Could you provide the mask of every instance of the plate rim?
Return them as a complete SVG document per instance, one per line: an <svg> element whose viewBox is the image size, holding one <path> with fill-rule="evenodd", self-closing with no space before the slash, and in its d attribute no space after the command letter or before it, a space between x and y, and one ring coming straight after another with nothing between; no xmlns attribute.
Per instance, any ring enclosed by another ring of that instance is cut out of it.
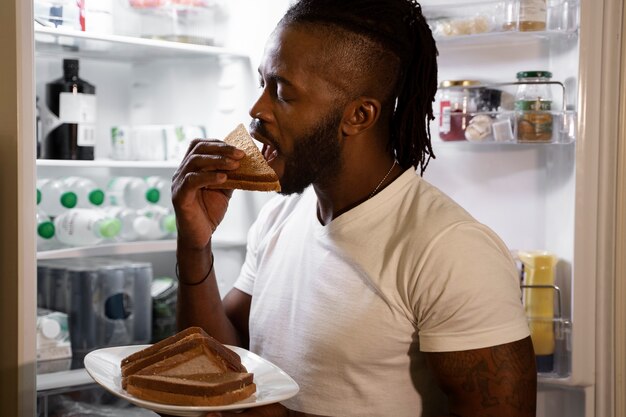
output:
<svg viewBox="0 0 626 417"><path fill-rule="evenodd" d="M124 349L130 349L128 355L152 345L153 344L144 344L140 345L127 345L107 347L96 349L86 354L83 360L83 364L85 369L91 378L99 385L111 393L132 403L137 406L149 409L158 412L187 412L185 413L197 412L201 413L212 412L239 410L277 403L293 397L298 394L300 388L298 383L284 371L272 362L244 348L231 345L223 345L236 353L241 354L237 351L241 351L269 366L287 380L292 387L287 393L274 397L270 400L257 402L244 402L251 397L235 403L219 406L184 406L159 403L141 399L134 396L126 391L120 388L121 392L119 392L94 376L94 371L88 365L88 360L93 361L99 354L111 352ZM121 377L121 370L118 366L119 371Z"/></svg>

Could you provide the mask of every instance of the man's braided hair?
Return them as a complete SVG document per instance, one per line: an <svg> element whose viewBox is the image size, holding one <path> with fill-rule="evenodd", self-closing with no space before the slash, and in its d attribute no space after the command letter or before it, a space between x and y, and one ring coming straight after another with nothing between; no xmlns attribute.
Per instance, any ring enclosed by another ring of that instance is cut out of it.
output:
<svg viewBox="0 0 626 417"><path fill-rule="evenodd" d="M365 38L394 56L399 64L392 67L395 71L395 85L390 87L391 104L395 106L391 119L391 137L389 145L399 164L405 169L412 166L424 172L431 158L435 157L431 146L430 121L434 119L432 108L437 88L437 49L430 29L422 13L420 5L414 0L300 0L289 9L281 21L282 24L317 24L339 28Z"/></svg>

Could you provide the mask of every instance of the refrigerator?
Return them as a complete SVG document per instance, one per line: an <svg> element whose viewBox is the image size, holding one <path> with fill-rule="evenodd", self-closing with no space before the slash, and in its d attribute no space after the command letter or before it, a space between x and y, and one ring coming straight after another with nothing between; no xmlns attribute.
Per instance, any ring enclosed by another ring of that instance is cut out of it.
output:
<svg viewBox="0 0 626 417"><path fill-rule="evenodd" d="M623 166L624 126L624 4L618 0L547 0L546 27L532 32L505 25L520 2L504 0L422 0L422 5L438 41L440 82L465 80L479 83L460 90L471 95L487 89L501 91L499 106L478 110L475 100L461 115L467 123L483 114L509 128L467 140L465 130L459 140L441 140L449 131L444 84L438 93L431 130L435 157L423 176L500 235L512 252L546 250L556 257L554 298L555 368L538 374L538 416L626 416L624 371L626 354L624 299L626 288L620 254L624 238ZM13 0L0 5L0 37L9 65L2 68L0 87L10 103L2 116L1 166L3 198L0 209L2 291L8 301L3 304L2 381L1 404L8 404L8 415L47 415L65 394L105 410L110 405L81 366L41 371L36 362L37 268L49 263L103 258L150 264L155 277L174 277L175 238L164 239L37 251L35 223L37 179L77 175L91 178L105 189L110 179L123 176L171 176L180 162L161 153L123 157L113 132L202 126L207 137L221 138L238 123L250 120L247 111L257 95L257 69L265 40L291 1L162 1L163 7L151 8L149 2L128 0L86 1L82 13L72 8L74 2ZM78 59L81 77L96 86L95 161L36 159L38 108L46 94L46 83L61 76L64 59ZM223 293L231 286L243 261L247 229L270 194L236 192L225 220L215 237L216 267ZM519 89L516 74L522 71L550 71L553 83L547 85L552 96L550 139L520 144L515 99ZM45 15L59 5L67 6L65 17Z"/></svg>

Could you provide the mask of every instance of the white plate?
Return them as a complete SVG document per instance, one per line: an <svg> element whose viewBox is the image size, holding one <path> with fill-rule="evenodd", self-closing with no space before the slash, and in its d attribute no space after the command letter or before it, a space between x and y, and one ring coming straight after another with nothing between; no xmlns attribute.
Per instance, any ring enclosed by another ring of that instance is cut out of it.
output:
<svg viewBox="0 0 626 417"><path fill-rule="evenodd" d="M121 386L121 360L132 353L145 348L150 345L134 345L99 349L86 354L84 361L85 369L96 382L112 393L138 406L160 413L177 416L190 417L201 416L208 412L213 411L240 410L283 401L296 395L299 390L298 384L282 370L273 364L257 355L244 349L233 346L227 346L241 357L241 361L248 371L254 374L254 382L257 387L256 393L246 399L236 403L220 406L181 406L162 404L139 399L127 393Z"/></svg>

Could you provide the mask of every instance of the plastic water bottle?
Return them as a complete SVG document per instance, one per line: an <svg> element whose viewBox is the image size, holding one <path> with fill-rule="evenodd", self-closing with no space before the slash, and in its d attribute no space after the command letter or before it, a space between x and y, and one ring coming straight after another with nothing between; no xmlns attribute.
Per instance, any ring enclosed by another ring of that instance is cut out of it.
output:
<svg viewBox="0 0 626 417"><path fill-rule="evenodd" d="M40 251L53 249L57 246L55 236L55 228L54 224L48 215L42 210L38 208L36 213L37 235L37 250Z"/></svg>
<svg viewBox="0 0 626 417"><path fill-rule="evenodd" d="M113 178L109 183L107 190L107 195L109 203L114 206L123 206L134 209L142 209L158 202L160 197L159 191L149 186L143 178L127 176Z"/></svg>
<svg viewBox="0 0 626 417"><path fill-rule="evenodd" d="M89 178L74 176L63 178L63 183L67 189L76 194L77 198L77 202L76 207L81 208L95 208L101 206L105 200L105 194L103 190L99 188L95 182Z"/></svg>
<svg viewBox="0 0 626 417"><path fill-rule="evenodd" d="M173 208L171 190L172 182L166 178L158 176L150 176L146 178L146 182L150 188L156 189L159 193L158 205L168 208L174 209Z"/></svg>
<svg viewBox="0 0 626 417"><path fill-rule="evenodd" d="M148 209L139 210L138 213L140 216L135 222L140 226L143 232L139 234L139 239L144 240L159 240L175 234L177 229L175 216L171 210L161 206L155 206Z"/></svg>
<svg viewBox="0 0 626 417"><path fill-rule="evenodd" d="M76 246L95 245L104 241L114 239L119 233L121 229L121 220L109 216L101 210L79 208L70 210L56 217L54 220L57 238L61 243L72 246Z"/></svg>
<svg viewBox="0 0 626 417"><path fill-rule="evenodd" d="M40 208L51 217L55 217L68 210L75 207L77 203L77 195L73 192L68 190L65 186L62 181L55 179L45 178L37 180L37 188L41 196Z"/></svg>
<svg viewBox="0 0 626 417"><path fill-rule="evenodd" d="M119 206L109 206L102 209L109 217L118 219L121 223L121 229L119 234L117 236L115 240L129 242L139 240L141 236L149 233L151 220L144 216L139 214L137 210Z"/></svg>

